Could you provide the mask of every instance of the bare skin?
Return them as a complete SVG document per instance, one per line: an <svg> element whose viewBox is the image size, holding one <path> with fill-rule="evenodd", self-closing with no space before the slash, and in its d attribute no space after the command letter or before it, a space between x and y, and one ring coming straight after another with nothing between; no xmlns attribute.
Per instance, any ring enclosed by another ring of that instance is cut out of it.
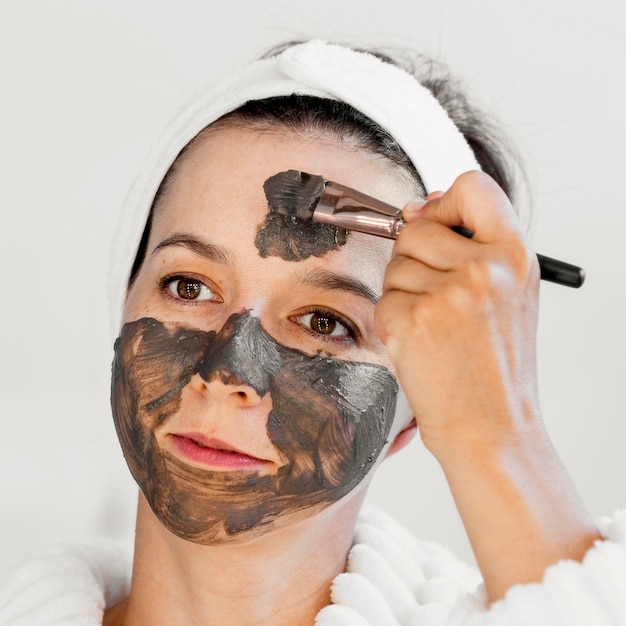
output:
<svg viewBox="0 0 626 626"><path fill-rule="evenodd" d="M395 371L374 326L374 296L381 294L385 266L390 254L391 242L351 234L341 249L295 262L273 256L263 258L255 244L256 235L269 210L262 183L276 171L293 167L316 172L359 188L401 206L414 195L411 184L386 161L319 139L236 130L222 130L210 134L186 155L155 217L145 262L128 296L124 322L153 317L164 323L218 332L231 315L247 311L258 318L265 332L282 345L312 355L320 353L335 359L376 364ZM143 625L188 624L311 624L321 608L329 603L331 580L344 569L355 520L369 475L353 490L338 501L278 516L268 533L251 532L210 547L186 540L165 529L140 494L131 596L105 613L105 624ZM171 455L179 453L168 444L170 432L192 431L225 442L262 461L262 472L277 472L283 459L268 436L267 421L272 399L260 396L249 386L193 376L183 392L180 410L155 432L156 439ZM415 431L408 408L397 415L381 457L403 447ZM164 286L162 277L189 275L204 285L199 299L182 301L170 283ZM229 260L209 258L188 244L162 245L182 233L220 247ZM311 307L320 307L337 315L331 336L312 329ZM356 328L357 339L348 334L347 323ZM329 271L344 281L329 280ZM203 465L181 458L200 470ZM210 467L214 470L228 472L228 468Z"/></svg>
<svg viewBox="0 0 626 626"><path fill-rule="evenodd" d="M408 223L391 253L389 242L350 233L346 245L325 255L294 262L275 257L261 258L253 240L267 212L262 183L275 172L292 168L325 176L401 207L413 196L410 184L388 163L334 142L274 133L221 129L192 150L177 173L154 222L146 260L128 297L125 322L147 317L207 330L221 328L230 315L246 310L258 316L265 331L282 344L315 355L319 350L348 361L365 361L389 368L405 389L423 441L442 466L471 541L491 600L500 599L513 584L541 580L546 567L562 558L580 559L597 535L543 429L537 401L535 351L538 269L517 227L509 204L491 180L479 173L464 175L444 197L435 197L419 212L404 210ZM201 546L167 532L140 495L134 571L130 598L105 613L105 624L136 626L140 624L312 624L315 615L329 600L330 582L344 567L355 519L371 473L351 493L328 507L279 519L270 533L215 546ZM222 439L271 464L277 457L265 430L267 411L248 389L193 377L175 423ZM357 328L359 340L332 339L311 330L308 312L311 304L330 308ZM172 299L159 280L178 271L193 275L209 288L207 299L191 304ZM220 244L233 262L215 262L182 245L159 247L159 243L181 231ZM411 411L398 413L381 458L403 447L414 433ZM382 296L377 305L354 289L336 288L310 278L328 269ZM477 233L472 241L456 235L447 226L463 224Z"/></svg>
<svg viewBox="0 0 626 626"><path fill-rule="evenodd" d="M490 601L500 599L513 584L540 581L546 567L563 558L580 560L599 534L584 508L554 450L542 423L537 398L535 354L539 273L535 257L526 247L508 199L491 179L478 171L462 175L446 194L433 194L424 208L409 205L403 212L409 223L398 240L385 278L384 292L376 311L377 327L397 367L398 379L405 389L419 425L422 440L442 466L477 559ZM472 240L455 236L446 226L463 224L476 233Z"/></svg>
<svg viewBox="0 0 626 626"><path fill-rule="evenodd" d="M105 613L104 626L152 624L187 624L191 626L244 623L252 625L281 624L310 625L319 611L330 602L330 585L334 577L345 570L345 557L352 541L350 520L322 514L316 521L310 520L276 532L272 542L260 540L219 547L188 545L170 533L165 534L142 497L138 512L137 539L131 596Z"/></svg>

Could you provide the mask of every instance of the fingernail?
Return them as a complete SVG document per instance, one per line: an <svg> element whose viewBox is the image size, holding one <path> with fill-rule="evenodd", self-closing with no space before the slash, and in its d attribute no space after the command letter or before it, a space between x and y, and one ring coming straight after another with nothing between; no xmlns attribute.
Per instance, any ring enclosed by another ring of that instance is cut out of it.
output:
<svg viewBox="0 0 626 626"><path fill-rule="evenodd" d="M426 201L422 200L409 203L405 205L402 212L403 217L407 222L419 216L420 212L427 203Z"/></svg>

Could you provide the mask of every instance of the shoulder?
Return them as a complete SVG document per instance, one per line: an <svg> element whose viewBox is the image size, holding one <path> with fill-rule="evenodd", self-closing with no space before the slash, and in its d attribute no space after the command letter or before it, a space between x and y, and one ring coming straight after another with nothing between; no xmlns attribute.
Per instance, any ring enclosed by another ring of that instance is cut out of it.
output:
<svg viewBox="0 0 626 626"><path fill-rule="evenodd" d="M101 624L104 608L116 603L128 594L131 565L130 550L119 543L111 541L96 541L82 544L59 544L33 554L23 561L0 582L0 624L7 626L65 625L86 626Z"/></svg>

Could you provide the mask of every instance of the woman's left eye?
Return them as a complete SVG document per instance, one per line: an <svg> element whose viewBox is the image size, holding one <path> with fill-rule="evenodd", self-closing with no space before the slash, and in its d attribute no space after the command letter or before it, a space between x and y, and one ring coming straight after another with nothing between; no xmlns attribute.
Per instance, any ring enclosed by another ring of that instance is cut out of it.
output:
<svg viewBox="0 0 626 626"><path fill-rule="evenodd" d="M346 338L354 336L354 331L336 317L330 314L321 312L312 312L296 317L298 323L304 326L308 329L317 334L333 337L337 337Z"/></svg>
<svg viewBox="0 0 626 626"><path fill-rule="evenodd" d="M179 299L191 301L204 300L217 300L216 294L212 291L203 283L197 279L181 277L168 280L165 282L165 286L171 295Z"/></svg>

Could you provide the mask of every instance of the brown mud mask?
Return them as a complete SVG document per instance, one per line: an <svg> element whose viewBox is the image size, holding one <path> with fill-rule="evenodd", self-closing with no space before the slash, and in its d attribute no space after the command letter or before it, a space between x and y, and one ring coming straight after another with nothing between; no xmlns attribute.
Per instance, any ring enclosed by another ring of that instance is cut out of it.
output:
<svg viewBox="0 0 626 626"><path fill-rule="evenodd" d="M283 179L274 175L266 180L264 186L265 195L268 201L269 211L264 221L258 229L255 244L262 257L277 256L287 261L300 261L312 256L322 256L329 252L338 248L346 243L348 231L332 225L317 223L308 218L304 219L294 216L281 214L277 206L284 191ZM307 199L302 197L302 202L307 206Z"/></svg>
<svg viewBox="0 0 626 626"><path fill-rule="evenodd" d="M343 361L319 355L311 356L279 344L263 330L258 319L247 314L232 315L219 332L207 332L165 324L147 317L125 325L116 343L112 375L112 407L116 428L129 468L159 520L181 538L208 545L224 542L246 533L260 534L271 530L273 521L281 516L330 505L354 488L364 478L385 445L394 417L398 388L395 378L386 368L368 363ZM269 393L273 404L266 423L268 436L284 463L271 475L255 471L207 469L191 466L159 447L154 432L180 409L182 390L196 373L207 381L217 378L225 384L246 384L262 397Z"/></svg>

